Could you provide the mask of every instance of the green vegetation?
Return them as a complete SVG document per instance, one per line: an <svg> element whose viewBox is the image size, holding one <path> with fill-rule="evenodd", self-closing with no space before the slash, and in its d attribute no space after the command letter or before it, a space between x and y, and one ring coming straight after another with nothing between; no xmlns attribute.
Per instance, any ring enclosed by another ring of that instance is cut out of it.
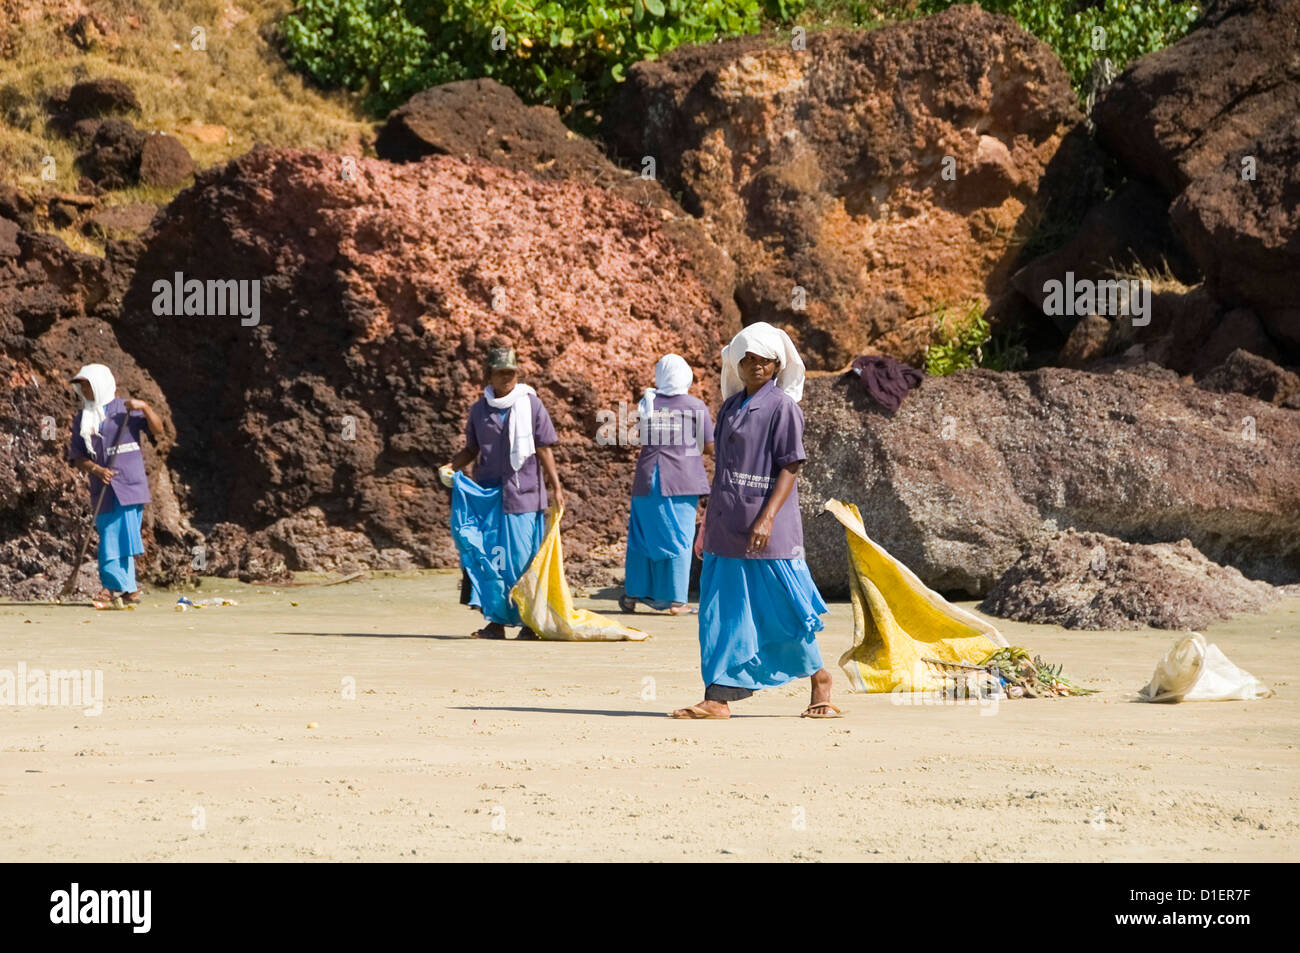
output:
<svg viewBox="0 0 1300 953"><path fill-rule="evenodd" d="M656 57L678 45L710 43L719 37L758 33L764 21L764 4L756 0L301 0L282 26L290 62L322 84L363 92L367 108L379 114L401 103L416 91L448 81L487 76L513 88L527 101L550 104L579 125L592 106L604 102L632 63Z"/></svg>
<svg viewBox="0 0 1300 953"><path fill-rule="evenodd" d="M1199 3L1170 0L1108 0L1099 7L1086 6L1078 0L981 0L980 6L987 11L1009 15L1028 31L1049 44L1061 59L1081 99L1085 97L1093 63L1107 57L1116 70L1121 70L1133 59L1168 45L1183 36L1199 18L1201 9ZM917 0L917 12L923 14L938 12L954 5L959 0Z"/></svg>
<svg viewBox="0 0 1300 953"><path fill-rule="evenodd" d="M564 0L299 0L280 26L289 62L324 86L361 92L368 112L381 115L423 88L460 79L488 76L515 89L527 102L552 104L575 126L586 127L634 62L656 58L677 46L794 27L868 27L939 12L958 0ZM1172 0L1109 0L1098 9L1078 0L982 0L984 9L1009 15L1056 50L1084 99L1095 62L1107 57L1117 70L1134 58L1175 41L1193 25L1201 12L1198 3Z"/></svg>
<svg viewBox="0 0 1300 953"><path fill-rule="evenodd" d="M925 352L925 372L932 376L943 376L959 370L980 367L1000 371L1012 371L1022 368L1027 362L1028 352L1022 327L1013 326L994 336L990 325L983 315L983 306L978 300L968 306L960 320L954 320L949 308L943 306L935 313L935 331L940 341L928 345Z"/></svg>
<svg viewBox="0 0 1300 953"><path fill-rule="evenodd" d="M951 316L948 307L941 308L936 312L935 329L940 339L938 343L928 345L925 352L925 369L927 374L934 376L943 376L960 370L978 366L983 356L982 349L991 336L991 328L983 314L983 306L977 301L970 305L961 321L950 327Z"/></svg>

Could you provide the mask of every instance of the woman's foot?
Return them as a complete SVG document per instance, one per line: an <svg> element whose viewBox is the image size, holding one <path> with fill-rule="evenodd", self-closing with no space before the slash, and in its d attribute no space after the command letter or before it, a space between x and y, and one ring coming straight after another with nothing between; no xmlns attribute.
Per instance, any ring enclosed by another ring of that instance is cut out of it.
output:
<svg viewBox="0 0 1300 953"><path fill-rule="evenodd" d="M520 631L515 640L523 640L527 641L536 640L540 640L540 638L529 626L523 626Z"/></svg>
<svg viewBox="0 0 1300 953"><path fill-rule="evenodd" d="M471 634L471 637L481 639L506 639L505 630L502 624L492 622Z"/></svg>
<svg viewBox="0 0 1300 953"><path fill-rule="evenodd" d="M823 718L840 717L840 710L831 703L832 677L828 671L824 668L813 674L811 678L812 684L811 699L808 708L802 713L802 717Z"/></svg>
<svg viewBox="0 0 1300 953"><path fill-rule="evenodd" d="M694 613L695 609L688 604L684 603L674 603L667 610L670 615L677 615Z"/></svg>
<svg viewBox="0 0 1300 953"><path fill-rule="evenodd" d="M636 599L624 594L619 597L618 602L621 611L625 614L631 614L635 613L636 605Z"/></svg>
<svg viewBox="0 0 1300 953"><path fill-rule="evenodd" d="M694 719L723 719L731 717L729 707L726 702L710 700L705 700L691 707L674 710L669 716L673 718Z"/></svg>
<svg viewBox="0 0 1300 953"><path fill-rule="evenodd" d="M136 590L135 592L123 594L123 598L126 603L130 605L136 605L140 603L142 599L142 590Z"/></svg>

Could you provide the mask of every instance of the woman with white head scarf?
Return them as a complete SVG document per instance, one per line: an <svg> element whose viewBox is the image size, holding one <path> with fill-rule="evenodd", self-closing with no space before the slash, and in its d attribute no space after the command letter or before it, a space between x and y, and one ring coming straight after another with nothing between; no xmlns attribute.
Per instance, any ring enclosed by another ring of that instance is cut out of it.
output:
<svg viewBox="0 0 1300 953"><path fill-rule="evenodd" d="M699 633L705 700L672 713L677 718L730 718L729 703L806 676L812 679L812 697L803 717L840 717L839 709L830 704L831 676L824 668L816 640L827 607L814 584L805 561L795 473L806 458L802 442L803 418L797 402L803 397L804 365L786 332L763 322L745 327L722 351L722 405L717 419L715 471L697 550L703 561L700 588Z"/></svg>
<svg viewBox="0 0 1300 953"><path fill-rule="evenodd" d="M143 505L151 501L141 442L143 433L154 439L164 431L162 421L146 401L117 397L115 377L107 366L100 364L83 365L71 382L83 400L82 408L75 420L67 452L67 461L89 476L90 499L99 540L97 555L99 574L103 590L94 602L99 607L121 608L139 602L142 597L137 584L134 557L144 553L141 531Z"/></svg>
<svg viewBox="0 0 1300 953"><path fill-rule="evenodd" d="M628 527L624 593L619 602L624 612L634 612L638 600L655 609L677 614L692 611L687 603L692 549L699 496L708 492L709 485L702 454L713 451L713 423L706 404L688 393L694 374L685 360L675 353L662 357L655 366L655 388L647 388L638 406L641 447L634 477Z"/></svg>

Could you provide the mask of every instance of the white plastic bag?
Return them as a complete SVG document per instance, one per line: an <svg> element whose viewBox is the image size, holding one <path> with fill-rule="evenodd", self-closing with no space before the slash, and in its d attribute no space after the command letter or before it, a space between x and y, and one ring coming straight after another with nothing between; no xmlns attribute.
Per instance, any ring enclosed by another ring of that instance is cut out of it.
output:
<svg viewBox="0 0 1300 953"><path fill-rule="evenodd" d="M1157 666L1151 682L1139 692L1139 700L1151 702L1250 700L1270 696L1273 692L1261 681L1235 665L1213 644L1208 644L1202 634L1193 632L1175 644Z"/></svg>

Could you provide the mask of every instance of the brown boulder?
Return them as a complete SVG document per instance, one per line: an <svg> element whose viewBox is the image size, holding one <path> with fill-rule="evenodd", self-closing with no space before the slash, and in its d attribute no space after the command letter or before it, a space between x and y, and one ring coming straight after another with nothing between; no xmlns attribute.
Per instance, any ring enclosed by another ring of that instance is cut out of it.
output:
<svg viewBox="0 0 1300 953"><path fill-rule="evenodd" d="M1076 324L1070 334L1059 356L1059 363L1064 367L1081 368L1106 356L1112 328L1111 322L1099 315L1088 315Z"/></svg>
<svg viewBox="0 0 1300 953"><path fill-rule="evenodd" d="M29 230L33 226L35 207L35 202L29 194L16 186L0 183L0 218L8 219Z"/></svg>
<svg viewBox="0 0 1300 953"><path fill-rule="evenodd" d="M106 189L120 189L136 184L139 180L141 156L149 135L145 131L137 129L126 119L111 118L100 123L87 151L77 157L78 169L99 186Z"/></svg>
<svg viewBox="0 0 1300 953"><path fill-rule="evenodd" d="M78 120L122 114L139 111L140 104L133 90L124 82L114 78L105 77L77 83L69 88L57 90L50 96L48 110L57 121L70 125Z"/></svg>
<svg viewBox="0 0 1300 953"><path fill-rule="evenodd" d="M1084 533L1068 530L1034 546L1000 578L979 608L988 614L1024 622L1059 625L1069 629L1128 630L1150 627L1166 629L1196 629L1237 614L1263 611L1280 597L1270 584L1245 578L1238 570L1211 562L1185 539L1173 543L1131 544L1100 533Z"/></svg>
<svg viewBox="0 0 1300 953"><path fill-rule="evenodd" d="M650 156L669 191L682 193L685 208L709 222L713 236L738 262L737 297L746 321L765 320L788 326L813 366L841 367L871 344L915 364L932 334L935 307L989 297L1005 284L1020 248L1015 235L1045 211L1038 187L1064 136L1082 120L1067 75L1051 49L1008 19L970 7L956 7L934 16L872 31L818 31L808 35L806 51L760 36L677 50L634 66L606 114L602 130L616 152L637 168Z"/></svg>
<svg viewBox="0 0 1300 953"><path fill-rule="evenodd" d="M640 395L660 354L676 350L697 368L697 393L713 395L722 319L689 260L664 233L659 214L598 189L442 156L402 165L362 158L343 167L337 155L261 149L200 175L153 223L124 304L118 332L170 396L179 436L171 458L199 526L234 523L249 531L251 541L296 566L319 566L326 557L310 535L342 530L348 554L366 565L455 565L446 495L434 471L462 446L464 414L482 392L481 365L494 336L512 339L520 352L524 380L536 387L561 433L557 457L570 500L565 545L576 572L595 558L613 568L620 562L634 450L596 442L604 416ZM239 315L171 316L156 313L155 281L171 282L177 271L190 280L259 281L259 323L243 327Z"/></svg>
<svg viewBox="0 0 1300 953"><path fill-rule="evenodd" d="M1054 368L1018 373L967 371L925 380L890 418L878 412L856 390L826 377L809 380L803 401L809 457L800 478L808 562L819 584L835 594L846 589L843 532L815 515L825 499L833 497L859 504L868 533L934 588L982 595L1031 546L1064 528L1105 533L1130 542L1172 542L1185 538L1215 562L1231 565L1250 576L1280 583L1300 581L1300 415L1236 394L1210 394L1169 371L1148 367L1102 374Z"/></svg>
<svg viewBox="0 0 1300 953"><path fill-rule="evenodd" d="M21 229L18 223L6 218L0 218L0 259L15 258L21 254L21 247L18 240Z"/></svg>
<svg viewBox="0 0 1300 953"><path fill-rule="evenodd" d="M1198 384L1202 389L1223 393L1238 393L1248 395L1269 403L1289 407L1300 394L1300 375L1284 369L1265 358L1238 348L1231 353L1223 363L1200 379Z"/></svg>
<svg viewBox="0 0 1300 953"><path fill-rule="evenodd" d="M159 132L151 135L145 140L141 150L138 175L141 182L150 185L169 188L179 187L195 173L195 163L185 147L174 137Z"/></svg>
<svg viewBox="0 0 1300 953"><path fill-rule="evenodd" d="M1196 267L1178 245L1168 222L1168 200L1152 188L1141 183L1128 183L1111 198L1088 211L1076 233L1063 246L1024 265L1012 278L1011 285L1041 313L1046 294L1044 287L1048 281L1064 282L1068 272L1077 280L1099 281L1140 269L1149 272L1168 270L1187 284L1194 284L1200 279ZM1059 315L1049 317L1062 332L1068 333L1080 316Z"/></svg>
<svg viewBox="0 0 1300 953"><path fill-rule="evenodd" d="M1244 305L1256 313L1277 341L1300 355L1300 296L1293 277L1300 272L1300 97L1300 0L1230 0L1208 4L1202 25L1175 44L1138 59L1105 91L1094 114L1099 142L1135 176L1154 182L1173 200L1169 212L1176 233L1206 277L1211 292L1229 306Z"/></svg>
<svg viewBox="0 0 1300 953"><path fill-rule="evenodd" d="M147 229L158 211L158 207L150 203L129 203L103 209L86 217L81 227L86 234L101 237L122 233L138 234Z"/></svg>

